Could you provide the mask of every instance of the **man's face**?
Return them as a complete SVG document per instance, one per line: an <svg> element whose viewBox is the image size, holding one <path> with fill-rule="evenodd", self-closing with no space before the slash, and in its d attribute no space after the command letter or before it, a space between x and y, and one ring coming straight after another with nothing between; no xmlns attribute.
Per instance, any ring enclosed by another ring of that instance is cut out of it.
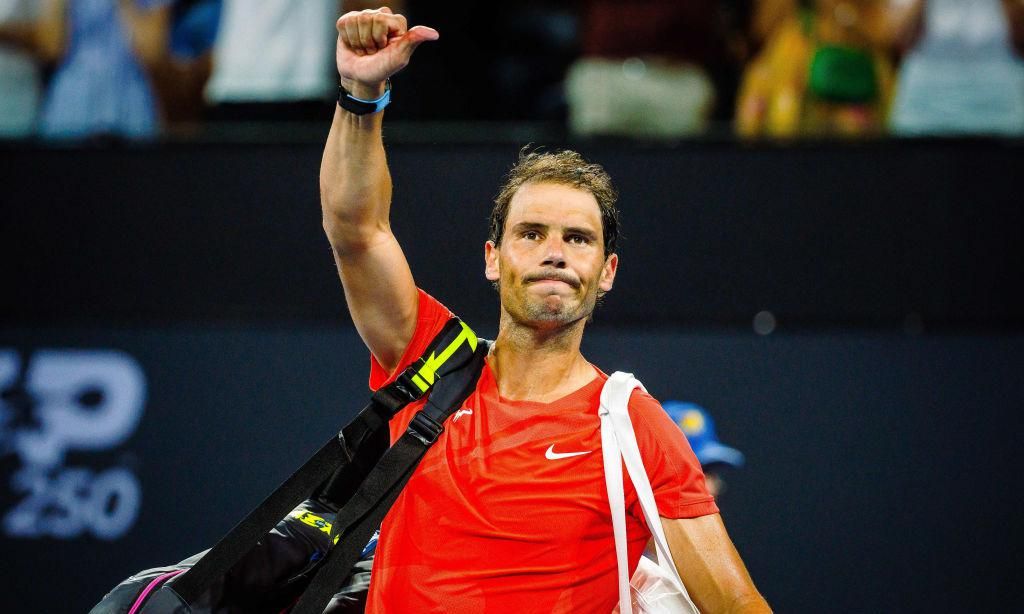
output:
<svg viewBox="0 0 1024 614"><path fill-rule="evenodd" d="M705 470L705 479L707 488L710 494L717 499L725 490L725 482L717 472Z"/></svg>
<svg viewBox="0 0 1024 614"><path fill-rule="evenodd" d="M617 266L617 256L613 254L605 258L600 210L593 194L566 185L551 183L528 183L519 188L511 200L500 249L490 242L485 245L486 278L498 282L502 307L515 321L535 327L554 329L587 318L595 307L598 293L611 290Z"/></svg>

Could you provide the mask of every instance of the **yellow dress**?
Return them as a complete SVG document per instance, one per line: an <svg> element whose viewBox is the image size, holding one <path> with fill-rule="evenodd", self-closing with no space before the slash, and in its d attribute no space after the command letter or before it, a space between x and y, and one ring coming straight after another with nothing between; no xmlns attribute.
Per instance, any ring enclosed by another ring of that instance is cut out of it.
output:
<svg viewBox="0 0 1024 614"><path fill-rule="evenodd" d="M826 101L808 91L809 67L818 45L828 41L816 39L810 32L819 29L817 24L808 24L814 17L796 15L790 18L771 36L760 53L748 66L744 74L737 100L736 131L742 137L768 137L783 138L811 135L855 136L877 134L884 130L892 90L893 72L891 64L884 54L876 49L839 40L833 42L869 52L874 62L878 95L875 100L865 103L845 103Z"/></svg>

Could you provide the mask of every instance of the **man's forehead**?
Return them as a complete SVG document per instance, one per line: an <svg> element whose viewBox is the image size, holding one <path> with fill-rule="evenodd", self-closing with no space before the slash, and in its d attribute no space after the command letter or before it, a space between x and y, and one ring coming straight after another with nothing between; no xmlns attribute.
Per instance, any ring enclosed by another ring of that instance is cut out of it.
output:
<svg viewBox="0 0 1024 614"><path fill-rule="evenodd" d="M506 222L508 226L520 223L569 223L576 225L587 223L599 229L601 225L601 213L596 198L588 191L564 184L545 182L523 184L515 193L510 202Z"/></svg>

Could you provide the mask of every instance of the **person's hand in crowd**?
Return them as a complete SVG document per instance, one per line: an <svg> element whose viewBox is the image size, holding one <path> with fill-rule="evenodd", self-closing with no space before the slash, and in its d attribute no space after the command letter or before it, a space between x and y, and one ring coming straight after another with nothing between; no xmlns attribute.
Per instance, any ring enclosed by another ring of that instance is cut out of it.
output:
<svg viewBox="0 0 1024 614"><path fill-rule="evenodd" d="M408 28L406 18L384 7L377 10L367 10L347 13L338 20L336 25L339 33L337 45L337 65L342 84L353 96L363 99L374 99L383 94L385 80L406 66L416 48L423 42L439 39L438 31L425 26Z"/></svg>
<svg viewBox="0 0 1024 614"><path fill-rule="evenodd" d="M1014 43L1017 53L1024 58L1024 0L1003 0L1003 5L1006 12L1009 24L1011 37Z"/></svg>
<svg viewBox="0 0 1024 614"><path fill-rule="evenodd" d="M168 2L151 7L140 7L135 0L118 0L119 13L128 28L132 47L138 59L145 68L152 70L161 65L168 56L171 25L171 7L172 3Z"/></svg>

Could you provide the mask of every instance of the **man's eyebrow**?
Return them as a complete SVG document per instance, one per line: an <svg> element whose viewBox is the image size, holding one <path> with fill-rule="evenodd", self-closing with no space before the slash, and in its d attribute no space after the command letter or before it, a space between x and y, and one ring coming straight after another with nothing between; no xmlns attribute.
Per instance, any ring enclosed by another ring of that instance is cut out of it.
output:
<svg viewBox="0 0 1024 614"><path fill-rule="evenodd" d="M517 232L521 232L529 230L535 230L539 231L548 229L548 225L542 223L536 222L519 222L514 225L511 230Z"/></svg>
<svg viewBox="0 0 1024 614"><path fill-rule="evenodd" d="M546 232L550 229L549 225L538 222L518 222L511 228L511 232L519 233L529 231L542 231ZM571 226L562 229L562 234L567 235L577 235L582 236L590 240L596 240L598 236L597 232L592 229L584 227Z"/></svg>
<svg viewBox="0 0 1024 614"><path fill-rule="evenodd" d="M564 234L571 235L579 235L592 240L597 238L597 233L593 230L588 228L578 227L568 227L564 230Z"/></svg>

